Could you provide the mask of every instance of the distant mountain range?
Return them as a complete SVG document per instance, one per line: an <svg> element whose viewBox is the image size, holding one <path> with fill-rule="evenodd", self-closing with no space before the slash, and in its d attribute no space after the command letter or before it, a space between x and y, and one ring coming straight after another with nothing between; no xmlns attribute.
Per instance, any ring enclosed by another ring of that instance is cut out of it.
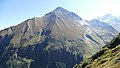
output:
<svg viewBox="0 0 120 68"><path fill-rule="evenodd" d="M90 21L86 21L80 17L76 14L65 9L61 7L59 7L54 10L48 13L42 17L37 17L29 19L15 26L10 27L0 31L0 68L25 68L71 68L77 63L78 63L83 60L84 60L98 51L106 44L117 34L119 33L119 22L120 18L118 17L113 16L109 14L104 16L102 19L102 17L100 18L94 19Z"/></svg>
<svg viewBox="0 0 120 68"><path fill-rule="evenodd" d="M118 16L114 16L111 14L106 14L106 15L102 17L98 17L97 19L102 22L104 22L110 25L118 31L120 31L120 26L119 28L120 24L120 17Z"/></svg>

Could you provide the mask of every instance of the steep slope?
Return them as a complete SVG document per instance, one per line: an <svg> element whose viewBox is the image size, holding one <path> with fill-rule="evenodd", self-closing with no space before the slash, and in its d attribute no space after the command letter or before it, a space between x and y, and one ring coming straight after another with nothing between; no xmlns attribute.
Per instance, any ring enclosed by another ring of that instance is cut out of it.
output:
<svg viewBox="0 0 120 68"><path fill-rule="evenodd" d="M74 13L64 9L64 8L59 7L57 8L51 12L47 13L46 15L42 17L38 17L30 19L27 20L22 23L17 25L0 31L0 67L5 68L10 68L8 67L14 68L18 67L21 68L25 67L26 68L30 68L28 67L35 68L63 68L65 67L70 68L74 66L74 64L75 64L89 56L93 54L100 49L101 45L105 45L104 44L109 41L104 41L101 37L100 33L92 26L85 21L77 15ZM110 39L117 33L110 33L111 36L107 38ZM108 34L109 32L107 29L104 33Z"/></svg>
<svg viewBox="0 0 120 68"><path fill-rule="evenodd" d="M80 64L75 66L75 68L119 68L120 66L120 34L118 35L112 40L111 41L110 43L103 47L101 51L98 52L88 59L84 61Z"/></svg>

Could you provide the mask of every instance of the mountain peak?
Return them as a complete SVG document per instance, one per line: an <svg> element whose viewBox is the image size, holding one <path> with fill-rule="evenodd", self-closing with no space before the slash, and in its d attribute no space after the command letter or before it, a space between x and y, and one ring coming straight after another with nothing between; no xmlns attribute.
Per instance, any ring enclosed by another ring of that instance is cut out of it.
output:
<svg viewBox="0 0 120 68"><path fill-rule="evenodd" d="M102 17L104 18L113 18L113 15L111 14L107 14Z"/></svg>
<svg viewBox="0 0 120 68"><path fill-rule="evenodd" d="M67 13L71 12L61 7L57 7L54 11L53 9L53 12L58 13Z"/></svg>
<svg viewBox="0 0 120 68"><path fill-rule="evenodd" d="M77 20L81 20L83 18L81 18L76 14L72 12L61 7L58 7L51 12L56 14L54 15L60 15L73 19Z"/></svg>
<svg viewBox="0 0 120 68"><path fill-rule="evenodd" d="M59 10L64 9L65 11L65 9L61 7L58 7L54 10Z"/></svg>

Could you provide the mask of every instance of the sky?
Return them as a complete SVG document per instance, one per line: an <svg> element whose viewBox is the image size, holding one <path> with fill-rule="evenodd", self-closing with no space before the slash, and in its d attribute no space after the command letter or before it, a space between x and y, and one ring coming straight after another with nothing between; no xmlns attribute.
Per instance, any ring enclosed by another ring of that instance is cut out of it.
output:
<svg viewBox="0 0 120 68"><path fill-rule="evenodd" d="M0 0L0 30L1 30L8 27L16 25L30 18L37 17L41 17L45 15L47 13L53 10L58 7L62 7L68 10L77 14L82 18L86 20L90 20L97 17L100 17L106 14L120 15L120 0Z"/></svg>

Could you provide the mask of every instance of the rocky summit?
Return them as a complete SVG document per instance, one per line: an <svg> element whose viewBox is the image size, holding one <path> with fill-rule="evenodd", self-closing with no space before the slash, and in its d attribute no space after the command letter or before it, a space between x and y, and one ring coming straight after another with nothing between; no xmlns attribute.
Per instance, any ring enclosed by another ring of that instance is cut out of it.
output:
<svg viewBox="0 0 120 68"><path fill-rule="evenodd" d="M0 68L71 68L76 64L90 56L101 49L101 47L111 40L118 32L115 28L110 25L99 20L86 21L80 17L76 14L65 9L61 7L59 7L54 10L48 13L42 17L37 17L29 19L15 26L10 27L0 31Z"/></svg>

